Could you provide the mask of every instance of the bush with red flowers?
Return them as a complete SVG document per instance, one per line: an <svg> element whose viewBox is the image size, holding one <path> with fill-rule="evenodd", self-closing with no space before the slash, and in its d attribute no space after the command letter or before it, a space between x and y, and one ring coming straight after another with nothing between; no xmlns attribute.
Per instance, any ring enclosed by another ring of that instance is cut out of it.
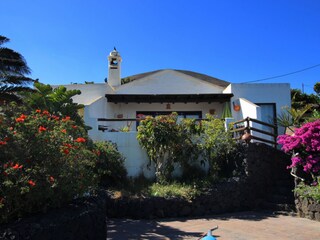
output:
<svg viewBox="0 0 320 240"><path fill-rule="evenodd" d="M91 187L96 185L99 180L96 169L97 155L95 154L94 145L89 139L85 129L80 126L76 126L74 121L68 117L62 117L53 115L46 111L37 110L30 114L6 114L0 115L0 222L6 222L11 219L19 217L31 212L44 211L50 207L57 207L90 190Z"/></svg>

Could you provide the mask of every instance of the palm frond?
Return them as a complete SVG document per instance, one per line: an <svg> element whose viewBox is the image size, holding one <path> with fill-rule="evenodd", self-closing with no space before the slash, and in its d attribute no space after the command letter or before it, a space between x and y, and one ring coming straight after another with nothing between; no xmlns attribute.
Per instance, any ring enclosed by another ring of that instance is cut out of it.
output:
<svg viewBox="0 0 320 240"><path fill-rule="evenodd" d="M11 40L6 37L1 35L0 36L0 45L4 44L5 43L10 41Z"/></svg>
<svg viewBox="0 0 320 240"><path fill-rule="evenodd" d="M8 84L21 85L25 86L25 85L33 83L35 80L32 79L28 77L22 76L12 76L14 75L8 76L1 76L1 73L0 75L0 84Z"/></svg>
<svg viewBox="0 0 320 240"><path fill-rule="evenodd" d="M19 53L11 49L2 46L3 43L9 42L9 39L1 35L0 36L0 99L8 101L14 101L21 102L21 98L18 94L22 92L29 92L35 90L31 88L27 84L34 82L34 80L25 76L26 74L30 74L31 72L30 68L27 65L26 61L23 56Z"/></svg>
<svg viewBox="0 0 320 240"><path fill-rule="evenodd" d="M1 49L0 47L0 71L5 72L10 72L22 74L30 74L31 72L30 68L27 65L26 61L23 56L19 53L18 53L11 49L2 47Z"/></svg>
<svg viewBox="0 0 320 240"><path fill-rule="evenodd" d="M0 86L0 95L6 93L11 93L9 94L13 93L15 94L22 91L32 92L36 91L35 90L28 87L18 86L8 86L4 85L6 86Z"/></svg>

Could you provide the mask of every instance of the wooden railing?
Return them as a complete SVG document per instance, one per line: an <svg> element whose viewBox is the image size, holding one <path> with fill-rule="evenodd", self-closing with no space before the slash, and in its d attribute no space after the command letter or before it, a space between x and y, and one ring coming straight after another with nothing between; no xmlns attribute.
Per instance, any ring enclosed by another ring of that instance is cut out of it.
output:
<svg viewBox="0 0 320 240"><path fill-rule="evenodd" d="M236 139L241 139L241 138L246 132L250 134L250 138L256 140L274 145L274 147L277 147L277 139L278 133L277 126L261 121L247 117L247 118L244 119L233 123L233 127L231 131L234 135L235 140ZM268 127L271 131L262 130L261 128L254 127L252 123L257 123L254 125L259 125L259 127L264 126ZM273 140L268 139L267 140L267 136L271 136ZM256 132L260 133L261 136L257 136Z"/></svg>

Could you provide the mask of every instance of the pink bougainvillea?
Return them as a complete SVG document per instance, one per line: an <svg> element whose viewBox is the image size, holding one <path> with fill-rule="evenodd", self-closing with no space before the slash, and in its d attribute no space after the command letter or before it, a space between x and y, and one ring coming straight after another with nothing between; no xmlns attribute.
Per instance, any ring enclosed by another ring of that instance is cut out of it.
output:
<svg viewBox="0 0 320 240"><path fill-rule="evenodd" d="M301 128L296 129L294 135L290 136L291 135L282 135L278 137L278 143L282 145L282 150L287 153L293 153L292 162L289 168L292 168L298 166L302 166L305 172L310 172L315 174L319 174L320 170L320 118L319 120L312 122L304 124Z"/></svg>

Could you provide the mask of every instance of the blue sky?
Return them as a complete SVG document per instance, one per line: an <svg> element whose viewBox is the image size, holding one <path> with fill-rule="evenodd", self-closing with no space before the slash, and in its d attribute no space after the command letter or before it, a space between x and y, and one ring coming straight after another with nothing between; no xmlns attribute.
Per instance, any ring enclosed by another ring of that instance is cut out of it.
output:
<svg viewBox="0 0 320 240"><path fill-rule="evenodd" d="M244 82L285 74L316 65L320 63L320 0L232 0L228 1L208 0L83 0L57 0L53 1L33 0L19 0L9 1L1 0L0 5L0 33L12 40L7 46L23 54L32 70L32 78L38 78L42 83L55 84L84 83L84 81L104 82L107 72L107 56L115 45L122 57L122 77L159 69L183 69L202 73L235 83ZM311 93L314 84L320 81L320 66L303 72L262 82L289 82L292 88L302 88L303 83L305 92Z"/></svg>

